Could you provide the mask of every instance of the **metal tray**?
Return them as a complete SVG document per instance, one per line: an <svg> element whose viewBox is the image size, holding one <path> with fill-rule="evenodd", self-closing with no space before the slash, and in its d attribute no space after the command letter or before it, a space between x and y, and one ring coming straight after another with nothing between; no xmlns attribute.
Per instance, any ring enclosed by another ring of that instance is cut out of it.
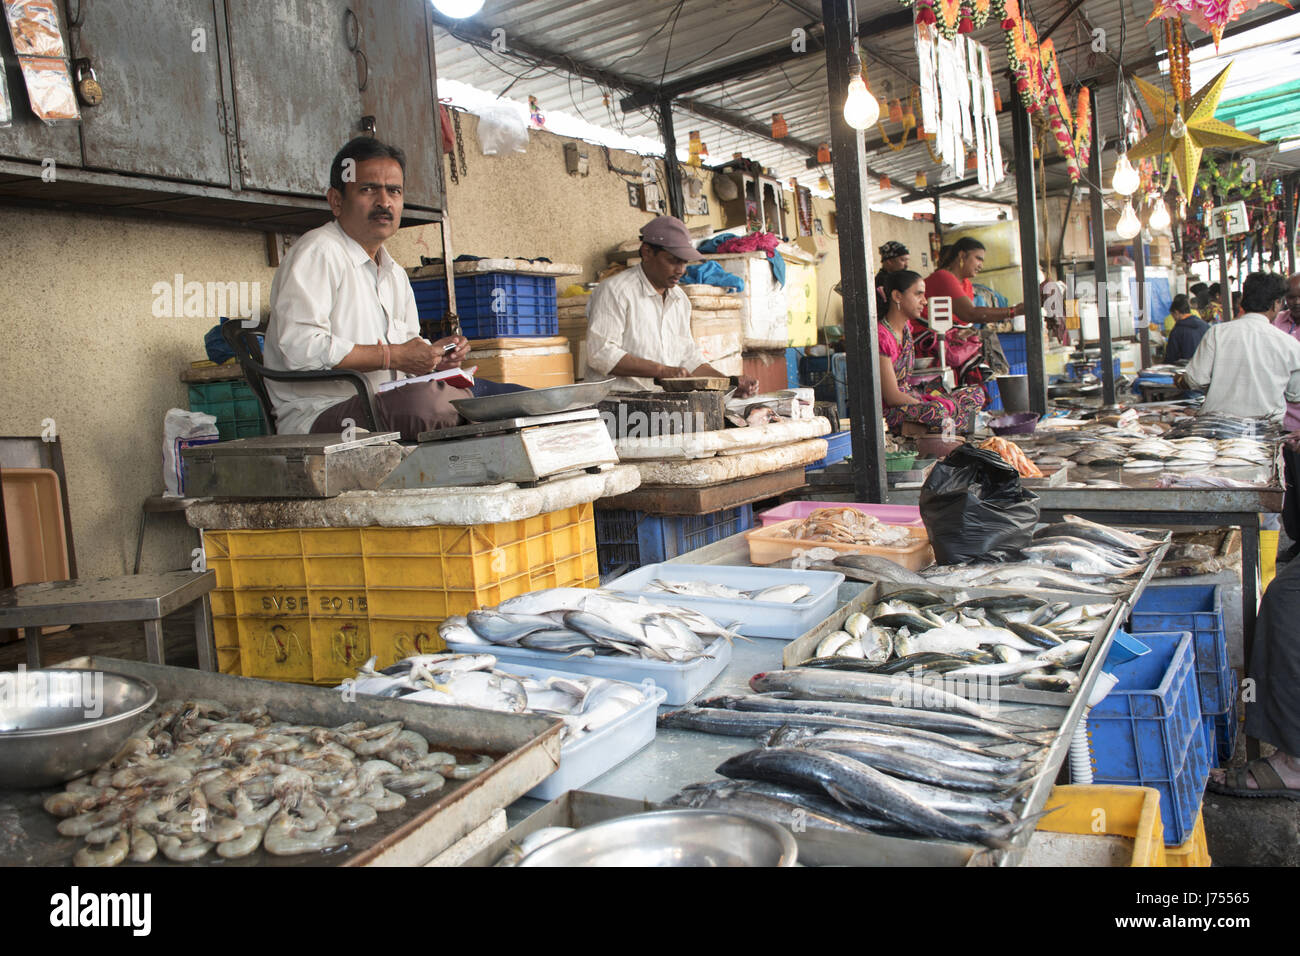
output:
<svg viewBox="0 0 1300 956"><path fill-rule="evenodd" d="M588 407L596 404L608 395L615 383L614 378L596 382L589 382L513 392L479 398L454 400L452 404L466 420L480 422L502 419L548 415Z"/></svg>
<svg viewBox="0 0 1300 956"><path fill-rule="evenodd" d="M260 850L240 860L224 860L212 853L193 864L177 864L159 859L165 866L275 867L384 865L407 866L424 864L487 819L495 809L508 806L559 767L561 722L549 718L365 697L346 702L337 689L281 683L103 657L81 657L60 666L101 669L143 678L158 688L159 698L209 698L240 708L265 704L276 718L330 726L357 719L372 723L397 720L428 738L432 748L449 752L489 754L497 760L491 768L463 784L451 781L441 790L391 813L381 814L377 823L349 835L347 847L330 852L277 858ZM0 865L68 866L83 840L63 837L56 830L57 819L43 810L43 801L60 787L34 791L0 791Z"/></svg>

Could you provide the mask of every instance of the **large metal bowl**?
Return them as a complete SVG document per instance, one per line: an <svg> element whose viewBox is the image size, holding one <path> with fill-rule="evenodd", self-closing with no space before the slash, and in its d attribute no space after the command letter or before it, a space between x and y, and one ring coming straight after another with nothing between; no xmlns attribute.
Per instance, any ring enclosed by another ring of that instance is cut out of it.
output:
<svg viewBox="0 0 1300 956"><path fill-rule="evenodd" d="M145 712L157 699L157 689L147 681L112 672L63 668L0 673L0 789L40 788L56 785L95 769L113 756L142 720Z"/></svg>
<svg viewBox="0 0 1300 956"><path fill-rule="evenodd" d="M518 865L536 867L585 866L611 867L684 867L795 866L798 848L792 835L779 825L743 815L717 811L684 809L636 814L585 827L545 845L525 857Z"/></svg>
<svg viewBox="0 0 1300 956"><path fill-rule="evenodd" d="M486 397L455 400L451 403L464 418L472 423L555 414L590 407L604 399L614 387L615 379L503 393Z"/></svg>

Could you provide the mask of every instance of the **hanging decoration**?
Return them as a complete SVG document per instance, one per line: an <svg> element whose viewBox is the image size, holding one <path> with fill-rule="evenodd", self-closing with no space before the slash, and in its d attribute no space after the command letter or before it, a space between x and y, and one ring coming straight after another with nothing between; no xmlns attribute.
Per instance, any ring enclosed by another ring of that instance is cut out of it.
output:
<svg viewBox="0 0 1300 956"><path fill-rule="evenodd" d="M545 128L545 116L535 96L530 95L528 98L530 117L530 121L533 127L540 129Z"/></svg>
<svg viewBox="0 0 1300 956"><path fill-rule="evenodd" d="M778 139L783 138L788 135L789 130L782 113L776 113L772 114L771 131L772 139Z"/></svg>
<svg viewBox="0 0 1300 956"><path fill-rule="evenodd" d="M693 130L689 132L688 152L689 151L688 165L698 167L702 165L702 157L708 155L708 150L706 145L702 141L698 130Z"/></svg>
<svg viewBox="0 0 1300 956"><path fill-rule="evenodd" d="M889 176L880 176L878 185L881 190L884 190L892 188L892 182Z"/></svg>
<svg viewBox="0 0 1300 956"><path fill-rule="evenodd" d="M903 150L907 141L908 135L916 126L916 116L912 106L912 99L918 96L918 92L914 89L911 95L905 113L899 101L895 101L898 111L899 121L902 125L902 133L897 143L891 140L882 121L878 119L877 124L883 144L893 151L898 152ZM893 107L891 107L891 115L893 112Z"/></svg>
<svg viewBox="0 0 1300 956"><path fill-rule="evenodd" d="M915 9L915 23L919 25L933 25L939 33L948 39L953 39L959 35L969 33L985 25L993 14L996 0L899 0L906 7Z"/></svg>
<svg viewBox="0 0 1300 956"><path fill-rule="evenodd" d="M1187 198L1195 182L1203 151L1207 147L1238 148L1251 145L1264 145L1263 141L1213 117L1231 66L1231 62L1213 80L1188 100L1180 102L1160 88L1135 77L1136 82L1154 120L1154 127L1149 134L1129 150L1130 159L1170 153L1181 194ZM1175 135L1178 124L1186 130L1182 136Z"/></svg>
<svg viewBox="0 0 1300 956"><path fill-rule="evenodd" d="M1086 88L1081 89L1073 109L1064 88L1058 55L1053 41L1049 38L1040 42L1036 28L1020 11L1018 0L998 0L1002 19L1001 24L1006 34L1008 64L1014 76L1014 85L1027 112L1031 114L1043 114L1051 128L1058 147L1066 162L1068 174L1072 182L1079 182L1087 163L1091 145L1091 101Z"/></svg>
<svg viewBox="0 0 1300 956"><path fill-rule="evenodd" d="M1290 4L1284 0L1156 0L1154 10L1148 22L1155 19L1178 20L1183 16L1202 31L1212 36L1217 50L1226 26L1237 19L1244 13L1254 9L1265 2L1274 2L1289 8Z"/></svg>
<svg viewBox="0 0 1300 956"><path fill-rule="evenodd" d="M936 163L948 166L956 174L963 175L967 169L975 168L980 186L988 190L1004 177L991 74L987 48L967 37L949 38L919 22L915 28L915 42L919 67L919 87L915 97L919 104L927 149ZM974 151L975 166L968 165L966 153L968 147Z"/></svg>
<svg viewBox="0 0 1300 956"><path fill-rule="evenodd" d="M826 164L831 162L832 158L831 151L829 145L825 143L819 143L817 151L817 162L820 164Z"/></svg>

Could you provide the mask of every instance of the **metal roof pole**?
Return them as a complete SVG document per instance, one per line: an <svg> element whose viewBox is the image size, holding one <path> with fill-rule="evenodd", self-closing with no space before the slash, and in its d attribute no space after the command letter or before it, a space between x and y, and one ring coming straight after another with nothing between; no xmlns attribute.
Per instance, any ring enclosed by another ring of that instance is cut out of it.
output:
<svg viewBox="0 0 1300 956"><path fill-rule="evenodd" d="M1013 80L1011 86L1013 155L1022 267L1022 291L1025 313L1028 386L1030 409L1041 415L1047 411L1047 389L1044 365L1044 331L1040 288L1036 277L1039 260L1038 222L1034 167L1032 125Z"/></svg>
<svg viewBox="0 0 1300 956"><path fill-rule="evenodd" d="M870 253L870 225L866 194L866 158L863 135L846 124L841 110L847 95L850 63L856 52L857 21L854 0L822 0L830 110L832 159L834 176L847 366L848 399L851 410L852 457L855 491L862 502L884 502L887 489L880 383L875 296Z"/></svg>
<svg viewBox="0 0 1300 956"><path fill-rule="evenodd" d="M1142 230L1135 239L1135 270L1136 298L1134 315L1135 325L1139 335L1141 359L1140 368L1144 369L1151 365L1150 318L1147 314L1148 301L1145 272L1145 262L1147 246Z"/></svg>
<svg viewBox="0 0 1300 956"><path fill-rule="evenodd" d="M1296 221L1296 180L1295 173L1284 177L1284 222L1288 276L1296 274L1296 239L1295 235Z"/></svg>
<svg viewBox="0 0 1300 956"><path fill-rule="evenodd" d="M1101 148L1094 148L1089 159L1088 179L1090 186L1090 202L1092 222L1092 243L1098 312L1098 327L1101 349L1103 405L1113 405L1116 401L1116 394L1107 283L1108 276L1103 201L1101 190L1102 175ZM1094 109L1092 113L1092 143L1101 144L1100 110ZM1094 88L1092 102L1100 102ZM1085 345L1081 326L1080 332L1081 348Z"/></svg>
<svg viewBox="0 0 1300 956"><path fill-rule="evenodd" d="M684 221L684 200L680 168L678 160L671 99L661 99L658 104L660 125L665 147L665 155L664 159L667 196L670 214Z"/></svg>

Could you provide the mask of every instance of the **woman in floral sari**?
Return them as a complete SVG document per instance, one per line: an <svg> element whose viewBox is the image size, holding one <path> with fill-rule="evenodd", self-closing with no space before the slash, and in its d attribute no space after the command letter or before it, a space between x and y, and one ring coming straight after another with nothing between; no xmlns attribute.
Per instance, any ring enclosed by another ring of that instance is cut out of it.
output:
<svg viewBox="0 0 1300 956"><path fill-rule="evenodd" d="M925 308L925 282L919 274L905 270L889 273L884 279L883 285L888 304L887 314L878 324L882 400L885 407L885 420L892 431L899 432L906 422L940 429L945 418L952 419L958 428L976 411L986 403L983 389L977 386L965 387L947 394L932 384L924 390L911 386L909 381L914 365L914 352L909 320L921 321Z"/></svg>

